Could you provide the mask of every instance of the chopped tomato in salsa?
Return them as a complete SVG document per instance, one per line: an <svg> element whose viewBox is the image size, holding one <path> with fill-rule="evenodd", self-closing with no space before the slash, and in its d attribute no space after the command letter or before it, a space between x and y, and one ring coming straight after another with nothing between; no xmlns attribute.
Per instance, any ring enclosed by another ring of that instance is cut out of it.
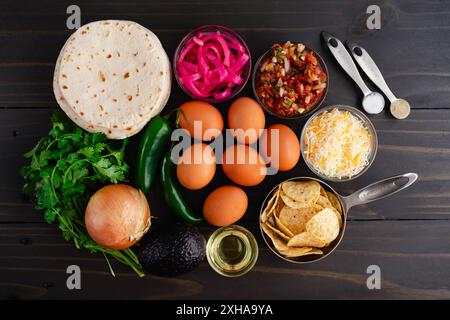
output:
<svg viewBox="0 0 450 320"><path fill-rule="evenodd" d="M272 47L272 55L263 61L257 70L256 83L256 92L262 102L272 111L280 115L288 117L292 117L311 110L322 96L327 84L327 76L319 63L314 53L306 48L303 44L295 44L287 42L282 45L276 43Z"/></svg>

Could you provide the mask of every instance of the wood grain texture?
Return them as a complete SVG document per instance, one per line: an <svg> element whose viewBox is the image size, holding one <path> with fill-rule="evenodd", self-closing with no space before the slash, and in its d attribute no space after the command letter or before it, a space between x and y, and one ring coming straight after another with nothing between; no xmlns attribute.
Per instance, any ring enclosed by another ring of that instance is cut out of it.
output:
<svg viewBox="0 0 450 320"><path fill-rule="evenodd" d="M450 257L447 244L450 239L450 221L432 221L382 221L376 222L350 221L346 236L339 249L325 260L311 265L294 265L278 259L266 247L261 247L259 259L252 272L240 278L232 279L222 277L213 272L205 262L197 269L187 275L174 278L163 278L148 275L141 279L124 267L114 264L117 275L114 279L109 273L105 262L101 257L77 250L63 241L58 231L44 224L20 224L0 225L0 298L45 298L90 299L101 298L118 299L122 298L133 299L209 299L213 298L232 299L313 299L321 298L370 299L450 299L448 276ZM82 271L82 290L67 290L65 269L72 264L78 264ZM382 274L382 290L367 290L367 267L374 264L380 266ZM254 224L243 224L253 231L259 243L263 243L259 231L254 228Z"/></svg>
<svg viewBox="0 0 450 320"><path fill-rule="evenodd" d="M236 29L247 42L252 52L254 60L272 43L288 39L308 43L324 56L330 72L332 89L326 102L332 103L337 102L358 105L362 97L357 88L341 70L320 40L320 30L326 30L343 39L351 39L365 47L379 65L394 93L409 100L413 108L450 108L448 82L450 74L446 68L450 63L450 55L440 53L448 51L448 31L450 27L450 4L443 2L404 1L385 1L380 4L384 26L378 32L365 29L365 10L371 1L309 1L307 6L301 1L235 1L139 1L130 3L122 1L79 1L83 23L100 19L117 18L134 20L155 31L162 41L170 56L183 35L200 24L222 24ZM25 1L26 5L13 1L3 1L0 7L0 46L8 50L0 50L0 108L12 108L47 107L54 103L51 86L54 63L61 47L71 32L65 29L66 9L70 1Z"/></svg>
<svg viewBox="0 0 450 320"><path fill-rule="evenodd" d="M0 216L0 299L94 299L98 298L169 299L183 298L264 299L302 299L325 298L385 299L400 298L450 299L449 283L450 273L450 102L450 47L448 39L450 28L450 2L410 0L386 1L379 2L382 14L382 30L372 32L365 27L366 7L374 1L229 0L81 0L76 3L81 7L83 24L100 19L131 19L155 31L171 58L180 39L190 30L202 24L222 24L235 29L248 43L254 62L272 43L287 40L304 42L317 49L325 60L330 74L330 89L325 104L344 104L360 106L362 95L321 42L320 31L327 30L343 40L352 40L366 48L377 63L394 93L410 101L413 111L408 120L396 121L387 112L371 117L378 134L379 148L375 162L366 174L352 182L332 184L343 196L379 179L407 172L417 172L420 180L408 190L381 201L354 208L350 212L347 232L340 248L326 260L307 266L295 266L279 260L264 245L257 228L259 207L268 191L276 184L291 176L312 175L301 160L294 170L267 178L260 186L246 189L250 202L248 212L240 223L254 232L260 245L260 259L251 273L239 279L226 279L215 274L205 262L195 271L185 276L170 279L150 276L140 279L124 267L114 264L118 277L112 278L102 257L75 249L71 243L64 242L57 227L44 224L42 216L20 192L22 181L18 171L24 163L23 155L49 128L49 114L58 108L52 92L53 69L59 51L71 32L65 28L67 6L73 2L64 0L18 1L7 0L0 3ZM156 228L174 220L161 198L161 189L158 184L149 196ZM211 190L228 182L220 169L210 186L197 192L184 192L194 210L200 211L203 201ZM65 270L69 264L81 265L83 274L81 291L67 291ZM368 290L366 286L366 268L372 264L380 265L382 272L382 290ZM167 110L173 109L189 98L174 84ZM139 135L131 139L128 155L131 164ZM287 121L298 135L305 121ZM247 84L242 95L252 95L251 85ZM215 228L203 226L202 230L206 236ZM228 107L226 103L218 106L224 116ZM268 124L280 121L268 115Z"/></svg>

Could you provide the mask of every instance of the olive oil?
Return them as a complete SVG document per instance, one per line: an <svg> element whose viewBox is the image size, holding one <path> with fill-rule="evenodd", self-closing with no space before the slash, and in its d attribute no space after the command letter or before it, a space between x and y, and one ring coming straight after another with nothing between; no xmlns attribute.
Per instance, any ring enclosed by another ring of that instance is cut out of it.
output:
<svg viewBox="0 0 450 320"><path fill-rule="evenodd" d="M256 240L252 234L246 229L242 227L234 225L223 227L214 232L209 239L207 244L206 253L209 264L215 271L222 275L230 277L235 277L240 276L248 272L255 265L258 255L258 248Z"/></svg>

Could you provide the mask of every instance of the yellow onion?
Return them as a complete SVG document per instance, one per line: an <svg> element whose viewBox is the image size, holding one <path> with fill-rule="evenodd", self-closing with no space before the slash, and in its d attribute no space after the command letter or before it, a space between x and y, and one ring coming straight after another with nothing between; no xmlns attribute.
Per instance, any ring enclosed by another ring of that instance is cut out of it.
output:
<svg viewBox="0 0 450 320"><path fill-rule="evenodd" d="M122 184L106 186L98 190L91 198L87 206L85 213L85 222L87 230L92 239L99 244L107 248L120 250L129 248L142 238L142 237L148 230L150 226L150 210L149 205L145 196L141 191L130 186Z"/></svg>

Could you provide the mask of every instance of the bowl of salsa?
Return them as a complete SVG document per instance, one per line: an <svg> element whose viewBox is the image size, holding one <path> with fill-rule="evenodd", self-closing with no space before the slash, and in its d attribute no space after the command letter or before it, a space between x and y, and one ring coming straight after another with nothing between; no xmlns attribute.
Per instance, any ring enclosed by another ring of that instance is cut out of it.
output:
<svg viewBox="0 0 450 320"><path fill-rule="evenodd" d="M284 119L292 119L304 117L312 113L321 105L325 98L327 93L329 84L328 71L326 66L323 60L317 52L301 43L293 43L288 41L283 44L275 44L259 58L255 65L252 78L254 96L262 106L271 114Z"/></svg>

